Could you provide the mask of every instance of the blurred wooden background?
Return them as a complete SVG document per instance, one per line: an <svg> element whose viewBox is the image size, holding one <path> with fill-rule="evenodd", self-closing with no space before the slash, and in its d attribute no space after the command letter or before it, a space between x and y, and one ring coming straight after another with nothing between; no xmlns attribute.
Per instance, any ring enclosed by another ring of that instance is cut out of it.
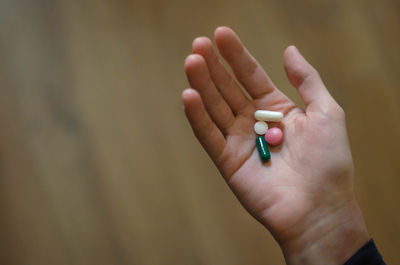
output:
<svg viewBox="0 0 400 265"><path fill-rule="evenodd" d="M183 60L190 51L192 38L201 35L211 36L218 25L230 26L237 31L245 43L281 89L299 103L299 98L286 79L282 67L282 53L288 45L295 44L319 71L331 92L347 112L348 127L356 168L356 191L371 233L389 264L399 264L400 256L400 140L400 2L396 0L335 1L331 0L208 1L160 0L147 1L109 0L86 1L74 0L0 0L0 264L71 264L75 265L130 264L230 264L284 264L282 254L270 235L242 209L193 136L183 114L180 93L187 85L183 70Z"/></svg>

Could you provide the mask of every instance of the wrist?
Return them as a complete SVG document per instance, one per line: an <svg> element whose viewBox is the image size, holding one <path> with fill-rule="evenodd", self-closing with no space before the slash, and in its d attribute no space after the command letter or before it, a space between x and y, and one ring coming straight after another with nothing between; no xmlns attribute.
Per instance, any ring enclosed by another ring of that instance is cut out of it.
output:
<svg viewBox="0 0 400 265"><path fill-rule="evenodd" d="M322 262L326 265L334 264L339 265L343 264L359 249L370 239L363 216L354 198L342 206L333 210L319 210L325 214L317 215L305 224L308 228L295 237L290 240L280 243L282 249L286 260L287 264L291 265L308 264L306 265L319 264Z"/></svg>

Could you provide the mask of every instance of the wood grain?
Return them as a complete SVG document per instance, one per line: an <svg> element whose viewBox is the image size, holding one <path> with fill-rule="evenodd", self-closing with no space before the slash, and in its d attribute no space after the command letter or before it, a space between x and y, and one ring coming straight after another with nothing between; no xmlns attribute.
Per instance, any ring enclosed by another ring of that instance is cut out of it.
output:
<svg viewBox="0 0 400 265"><path fill-rule="evenodd" d="M230 264L284 264L282 254L270 234L248 215L230 192L201 147L195 140L183 115L180 93L187 85L183 72L183 60L190 51L193 38L200 35L210 36L218 25L228 25L235 29L281 90L300 104L299 97L287 81L282 68L282 54L287 45L295 44L319 71L330 91L346 111L349 132L356 169L355 188L371 233L389 265L400 259L400 211L398 206L400 177L400 51L400 5L394 0L370 1L286 1L191 1L57 0L18 1L2 0L0 6L0 264Z"/></svg>

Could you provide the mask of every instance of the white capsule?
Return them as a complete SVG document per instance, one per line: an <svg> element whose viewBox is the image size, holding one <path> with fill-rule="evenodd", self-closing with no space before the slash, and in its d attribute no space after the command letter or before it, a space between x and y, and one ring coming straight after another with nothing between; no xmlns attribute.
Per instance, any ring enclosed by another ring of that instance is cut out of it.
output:
<svg viewBox="0 0 400 265"><path fill-rule="evenodd" d="M268 124L266 122L262 121L259 121L255 123L254 127L254 131L259 135L263 135L267 132L268 128Z"/></svg>
<svg viewBox="0 0 400 265"><path fill-rule="evenodd" d="M283 113L281 112L271 111L261 110L257 110L254 114L256 120L264 121L277 122L281 121L283 118Z"/></svg>

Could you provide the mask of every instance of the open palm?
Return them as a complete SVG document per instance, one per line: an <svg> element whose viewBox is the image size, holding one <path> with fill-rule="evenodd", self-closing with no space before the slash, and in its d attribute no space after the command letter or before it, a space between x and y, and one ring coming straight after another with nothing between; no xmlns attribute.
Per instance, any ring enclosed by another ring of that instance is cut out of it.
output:
<svg viewBox="0 0 400 265"><path fill-rule="evenodd" d="M305 112L299 108L277 88L257 62L250 54L233 31L226 27L219 27L215 33L215 40L219 51L231 68L236 78L231 75L219 59L211 41L205 37L196 38L193 44L193 54L188 56L185 62L185 69L191 88L185 90L182 95L186 114L196 136L216 165L239 200L250 213L271 231L280 244L284 244L305 233L309 226L316 226L327 216L336 211L345 211L350 202L354 199L352 189L352 174L353 166L346 133L344 113L326 89L317 72L300 54L294 46L288 47L284 54L284 67L291 84L297 89L306 106ZM270 126L280 126L284 133L284 142L279 146L271 148L271 160L263 164L258 155L253 128L255 122L254 112L259 109L283 112L285 116L281 123L269 123ZM236 80L243 86L250 98L241 89ZM315 209L330 209L319 211Z"/></svg>

